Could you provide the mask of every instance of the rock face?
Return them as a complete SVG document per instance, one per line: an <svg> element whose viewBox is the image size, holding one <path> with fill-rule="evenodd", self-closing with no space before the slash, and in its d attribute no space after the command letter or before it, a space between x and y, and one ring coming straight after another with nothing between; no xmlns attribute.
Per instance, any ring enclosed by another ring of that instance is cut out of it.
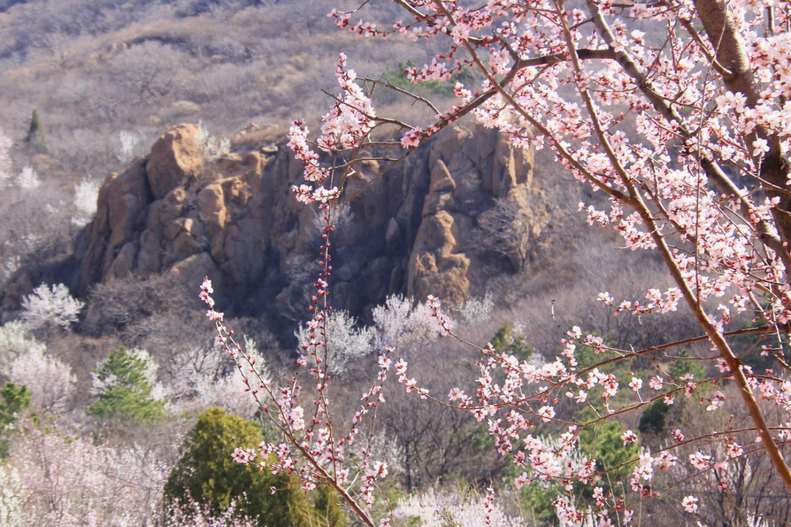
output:
<svg viewBox="0 0 791 527"><path fill-rule="evenodd" d="M108 177L100 191L97 215L77 239L74 258L79 263L71 288L84 295L94 283L134 274L171 273L175 280L194 282L195 290L204 273L216 280L242 313L272 314L294 320L303 319L311 282L315 276L319 237L318 219L311 209L295 202L289 188L301 179L301 167L281 143L277 149L271 145L215 160L205 159L195 126L183 125L169 130L153 146L149 156L132 164L122 173ZM485 291L489 277L522 271L550 216L542 189L533 180L533 155L513 149L492 131L456 128L445 131L398 164L380 165L372 161L346 182L335 241L333 304L365 317L367 309L394 292L422 297L432 293L454 304Z"/></svg>

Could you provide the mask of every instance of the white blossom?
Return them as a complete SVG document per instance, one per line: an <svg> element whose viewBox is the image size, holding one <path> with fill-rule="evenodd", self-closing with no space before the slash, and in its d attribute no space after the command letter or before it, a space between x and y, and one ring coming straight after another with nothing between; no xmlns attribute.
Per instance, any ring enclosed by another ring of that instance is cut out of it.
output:
<svg viewBox="0 0 791 527"><path fill-rule="evenodd" d="M345 373L354 360L364 357L373 352L374 329L358 325L357 319L344 311L331 311L327 317L327 341L329 345L328 372L335 374ZM310 345L309 328L303 324L295 333L300 348Z"/></svg>
<svg viewBox="0 0 791 527"><path fill-rule="evenodd" d="M26 386L30 390L32 402L35 407L52 411L59 411L63 409L76 388L77 377L71 373L71 369L68 365L44 352L43 346L34 346L27 353L19 355L11 364L8 371L8 375L13 382Z"/></svg>
<svg viewBox="0 0 791 527"><path fill-rule="evenodd" d="M35 170L31 166L26 166L17 177L17 185L22 189L27 191L34 190L41 185L41 180Z"/></svg>
<svg viewBox="0 0 791 527"><path fill-rule="evenodd" d="M99 182L82 179L75 187L74 197L73 202L76 214L72 220L74 224L81 226L86 224L91 220L97 209L97 203L99 188Z"/></svg>
<svg viewBox="0 0 791 527"><path fill-rule="evenodd" d="M67 329L78 320L79 313L84 305L83 302L71 296L67 287L63 284L57 284L53 285L41 284L30 294L24 297L22 301L23 310L21 318L30 328L36 329L49 324Z"/></svg>

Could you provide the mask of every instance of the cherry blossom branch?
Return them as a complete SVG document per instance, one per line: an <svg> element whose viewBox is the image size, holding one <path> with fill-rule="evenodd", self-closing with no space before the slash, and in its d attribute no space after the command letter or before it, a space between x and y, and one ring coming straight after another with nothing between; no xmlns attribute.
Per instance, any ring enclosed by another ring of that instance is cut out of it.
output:
<svg viewBox="0 0 791 527"><path fill-rule="evenodd" d="M621 164L601 126L594 104L586 88L577 82L578 90L585 103L595 131L601 144L633 201L632 205L638 212L660 252L674 280L681 291L687 303L711 341L715 345L733 373L740 388L739 392L775 467L790 493L791 491L791 473L777 445L769 432L765 419L752 393L749 383L742 370L740 362L725 339L702 308L697 295L690 288L664 238L657 227L650 211L642 199L630 178ZM574 68L579 78L584 76L580 63L576 56L574 41L563 14L561 0L556 0L558 13Z"/></svg>
<svg viewBox="0 0 791 527"><path fill-rule="evenodd" d="M617 41L597 4L594 0L586 0L586 4L595 26L617 62L621 65L625 73L633 79L638 87L652 104L655 110L666 119L677 126L683 139L694 137L695 132L689 130L683 118L665 100L653 87L646 74L642 72L624 46L617 46ZM753 205L745 198L744 192L740 190L726 174L715 160L702 156L699 161L709 177L718 184L722 190L739 199L740 204L748 217L755 217ZM787 273L791 276L791 255L788 250L766 222L762 220L756 224L760 239L783 260Z"/></svg>
<svg viewBox="0 0 791 527"><path fill-rule="evenodd" d="M496 87L498 93L537 130L551 141L555 149L563 159L595 186L608 194L625 203L631 203L631 198L617 190L605 184L591 174L545 126L531 115L510 95L489 70L481 61L476 51L468 42L464 40L463 45L480 71L484 74L491 84ZM433 0L440 11L447 16L453 24L453 19L440 0Z"/></svg>

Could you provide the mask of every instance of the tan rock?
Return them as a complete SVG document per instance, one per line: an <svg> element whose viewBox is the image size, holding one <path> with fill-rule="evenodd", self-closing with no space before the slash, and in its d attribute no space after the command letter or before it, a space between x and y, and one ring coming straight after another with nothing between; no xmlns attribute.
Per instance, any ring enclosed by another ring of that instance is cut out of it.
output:
<svg viewBox="0 0 791 527"><path fill-rule="evenodd" d="M446 211L439 211L438 213L424 218L416 237L409 265L409 280L407 292L409 296L424 298L430 294L442 298L453 305L459 305L467 299L470 293L469 272L471 261L467 256L459 251L457 239L458 233L458 225L453 215Z"/></svg>
<svg viewBox="0 0 791 527"><path fill-rule="evenodd" d="M225 197L222 184L218 182L210 184L199 192L197 201L201 220L209 227L209 231L213 235L225 228L226 223L228 219L228 212L225 205Z"/></svg>
<svg viewBox="0 0 791 527"><path fill-rule="evenodd" d="M145 219L146 209L149 200L144 161L136 161L120 174L111 174L104 182L99 192L96 215L77 241L75 251L79 260L79 272L73 288L79 293L85 293L90 285L103 279L122 247L127 243L136 239Z"/></svg>
<svg viewBox="0 0 791 527"><path fill-rule="evenodd" d="M134 273L167 273L175 279L196 280L207 272L214 273L247 310L256 310L284 320L302 320L316 274L320 231L314 210L297 203L289 188L302 182L302 168L282 142L267 155L250 148L260 131L252 127L239 142L239 150L212 162L203 158L195 125L182 125L168 130L155 144L148 158L107 179L100 192L97 216L79 237L75 257L81 263L77 278L83 293L95 282ZM344 197L347 203L339 229L333 236L333 303L361 314L393 292L421 298L433 294L452 304L460 304L471 296L483 294L491 277L523 270L550 217L542 187L532 178L533 162L531 153L516 149L492 130L454 128L444 131L410 155L403 164L369 162L345 182Z"/></svg>
<svg viewBox="0 0 791 527"><path fill-rule="evenodd" d="M200 142L198 125L186 124L171 129L167 132L153 145L146 168L150 187L155 199L159 199L178 186L187 186L199 176L203 168L204 163L202 146Z"/></svg>

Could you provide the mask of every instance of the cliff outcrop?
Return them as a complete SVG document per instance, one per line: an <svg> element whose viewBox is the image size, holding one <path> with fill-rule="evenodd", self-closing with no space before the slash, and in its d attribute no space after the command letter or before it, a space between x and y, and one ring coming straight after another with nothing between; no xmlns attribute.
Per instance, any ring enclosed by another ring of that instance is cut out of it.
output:
<svg viewBox="0 0 791 527"><path fill-rule="evenodd" d="M250 314L268 313L294 320L303 319L311 281L315 276L320 224L314 211L296 202L289 189L301 179L301 167L283 144L248 145L220 159L206 158L197 126L181 124L162 135L145 158L136 160L122 172L108 177L99 191L97 215L76 240L73 260L72 290L84 296L95 283L136 275L168 273L176 280L193 282L196 289L203 274L213 278L238 311ZM492 130L459 128L448 129L398 163L370 162L345 184L343 204L339 207L334 262L333 304L361 315L393 292L422 297L432 293L455 305L484 292L491 277L523 271L548 222L549 212L543 189L533 178L533 154L512 148Z"/></svg>

